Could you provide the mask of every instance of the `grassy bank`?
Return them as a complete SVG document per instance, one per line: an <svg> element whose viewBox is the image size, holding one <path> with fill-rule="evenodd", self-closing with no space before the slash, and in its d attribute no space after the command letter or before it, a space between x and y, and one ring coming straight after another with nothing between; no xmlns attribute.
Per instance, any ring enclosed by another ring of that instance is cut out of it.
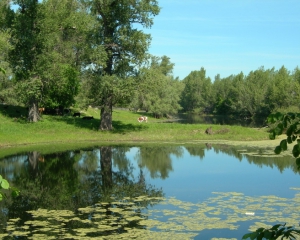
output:
<svg viewBox="0 0 300 240"><path fill-rule="evenodd" d="M57 116L43 115L42 120L36 123L28 123L25 118L27 110L11 106L5 109L0 105L0 148L24 145L49 144L57 144L61 143L68 144L78 144L86 142L93 143L122 143L133 142L137 143L148 142L157 142L162 143L175 142L182 143L188 141L218 141L222 140L233 141L257 141L268 140L268 134L266 129L256 129L237 126L214 125L196 124L165 123L160 119L155 119L148 115L148 123L143 122L139 123L137 119L142 113L135 113L124 110L113 110L113 131L99 131L100 115L99 110L90 108L81 115L94 116L93 120L85 120L81 118L69 116ZM209 135L205 134L205 130L212 125L213 134Z"/></svg>

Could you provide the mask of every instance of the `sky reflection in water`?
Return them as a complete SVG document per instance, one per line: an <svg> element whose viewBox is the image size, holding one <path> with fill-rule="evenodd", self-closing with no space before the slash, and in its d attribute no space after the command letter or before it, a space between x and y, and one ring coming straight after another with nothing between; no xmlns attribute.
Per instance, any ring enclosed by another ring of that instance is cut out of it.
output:
<svg viewBox="0 0 300 240"><path fill-rule="evenodd" d="M168 178L164 179L156 178L152 179L145 170L146 181L156 186L162 188L167 197L174 197L178 200L185 202L190 202L195 204L208 201L208 199L215 197L213 193L218 192L224 193L231 192L245 194L242 197L252 198L251 201L257 198L258 204L266 207L270 205L264 203L264 198L275 197L285 198L287 202L294 201L295 194L299 193L299 174L295 174L291 168L285 168L282 172L275 166L269 163L265 165L258 165L248 162L247 155L242 155L242 161L236 158L220 151L216 152L214 148L204 150L204 157L192 156L183 146L183 154L180 158L171 154L173 170L169 174ZM240 239L242 235L248 232L250 225L260 221L260 215L264 215L259 208L254 212L258 218L254 217L238 222L238 229L232 230L221 228L222 229L203 230L194 239L210 239L214 237L223 237ZM139 148L132 148L127 155L132 160ZM281 223L280 219L276 221L276 213L273 219L269 219L270 224ZM282 214L277 212L285 208L276 207L277 217ZM165 205L160 205L153 207L156 209L164 209ZM247 213L247 202L244 206L243 214ZM298 188L297 192L291 188ZM300 202L295 204L299 208ZM222 213L218 215L223 219ZM165 216L164 220L169 221ZM269 162L270 158L265 158ZM134 167L138 168L137 163ZM227 204L231 205L230 200ZM297 217L299 223L300 218ZM257 225L257 228L262 226Z"/></svg>
<svg viewBox="0 0 300 240"><path fill-rule="evenodd" d="M300 177L299 174L295 174L291 169L286 169L281 173L276 167L260 166L254 164L250 164L244 156L241 162L234 157L222 152L217 152L213 149L205 149L205 155L202 159L198 156L191 156L187 150L183 147L184 152L182 157L178 158L171 154L173 171L169 172L169 177L163 180L159 178L152 179L145 169L146 181L158 187L162 187L166 196L176 196L176 198L186 201L196 202L204 200L214 192L240 192L250 196L273 195L281 197L293 197L295 192L290 190L290 187L300 187L299 181ZM131 151L127 153L128 158L133 159L139 148L131 148ZM133 161L137 170L138 168L136 161Z"/></svg>
<svg viewBox="0 0 300 240"><path fill-rule="evenodd" d="M191 233L195 239L208 239L220 237L240 239L243 234L260 226L258 223L267 224L284 223L295 224L299 223L299 216L294 214L300 207L300 194L299 173L295 173L295 168L292 164L294 160L290 157L273 158L269 156L264 158L248 155L250 150L257 154L258 149L252 149L245 152L237 149L231 150L231 147L214 146L210 148L201 144L192 146L178 146L164 147L160 146L148 147L136 147L124 148L125 159L134 167L133 175L138 179L141 167L146 183L153 185L158 189L162 188L166 201L148 208L148 211L144 210L154 222L147 222L148 228L160 232L169 233L173 231L177 233ZM93 167L100 169L100 151L97 147L93 152L96 157ZM82 157L75 164L84 170L86 158ZM113 157L112 165L113 171L119 172L118 165ZM254 212L256 216L245 216L246 211ZM7 168L11 168L9 160L7 158ZM112 147L117 151L120 147ZM282 165L283 161L290 162ZM24 156L19 160L24 161ZM6 171L2 168L2 173ZM39 162L40 166L44 163Z"/></svg>

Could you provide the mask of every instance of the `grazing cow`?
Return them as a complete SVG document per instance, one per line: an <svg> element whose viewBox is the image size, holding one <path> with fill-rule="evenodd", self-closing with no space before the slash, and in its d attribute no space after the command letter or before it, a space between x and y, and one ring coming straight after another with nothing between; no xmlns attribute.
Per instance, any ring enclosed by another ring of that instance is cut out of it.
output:
<svg viewBox="0 0 300 240"><path fill-rule="evenodd" d="M80 117L80 112L75 112L73 115L73 117L78 117L76 116Z"/></svg>
<svg viewBox="0 0 300 240"><path fill-rule="evenodd" d="M45 111L45 108L39 108L38 110L40 115L44 113L43 112Z"/></svg>
<svg viewBox="0 0 300 240"><path fill-rule="evenodd" d="M95 118L92 116L85 116L83 117L82 118L82 119L86 120L90 120Z"/></svg>
<svg viewBox="0 0 300 240"><path fill-rule="evenodd" d="M147 123L148 118L146 116L142 116L138 118L138 122L142 122L145 121Z"/></svg>

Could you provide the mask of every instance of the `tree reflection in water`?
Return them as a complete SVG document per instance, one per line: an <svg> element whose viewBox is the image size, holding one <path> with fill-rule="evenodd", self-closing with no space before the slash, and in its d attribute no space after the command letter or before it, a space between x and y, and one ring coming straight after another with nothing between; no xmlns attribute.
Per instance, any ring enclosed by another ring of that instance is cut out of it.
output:
<svg viewBox="0 0 300 240"><path fill-rule="evenodd" d="M205 163L216 163L211 168L223 166L223 160L214 159L220 153L229 157L233 167L235 159L238 163L238 171L241 171L241 162L259 166L261 168L277 169L281 172L290 169L299 175L294 159L289 156L273 157L273 149L258 149L253 147L220 145L209 143L198 143L181 146L176 145L168 146L144 146L137 148L122 146L113 147L107 146L48 154L42 154L37 151L11 157L0 161L0 174L6 178L16 187L22 191L19 198L2 202L2 210L0 214L2 237L10 238L17 235L18 239L35 238L56 238L71 239L98 238L102 236L144 239L148 233L152 239L159 234L159 238L166 234L177 234L175 238L168 235L165 239L176 239L187 238L187 234L203 236L217 230L226 235L225 228L231 231L227 236L231 236L233 230L238 232L239 225L250 218L243 213L247 210L256 212L258 208L261 213L250 217L254 221L261 221L263 216L265 223L279 214L280 210L283 206L286 214L292 220L294 209L290 204L299 202L297 195L294 199L285 199L272 196L253 197L243 193L235 192L214 192L211 197L198 203L168 197L155 209L146 213L144 209L161 201L163 196L163 191L154 187L147 183L146 173L156 181L164 179L176 182L176 176L169 174L180 166L184 166L190 171L187 175L192 178L195 173L194 160L188 162L185 158L201 159L201 165L198 164L199 175L195 175L204 181L197 185L193 179L188 187L189 182L180 175L182 168L178 172L180 178L178 182L183 180L186 189L204 185L208 188L205 174L201 174L201 168L205 169ZM247 231L247 223L242 230L240 237ZM182 158L184 161L174 161L174 158ZM209 161L203 161L210 154ZM256 169L255 173L262 173ZM179 184L174 187L180 189ZM227 184L225 180L221 183Z"/></svg>
<svg viewBox="0 0 300 240"><path fill-rule="evenodd" d="M182 147L176 146L155 146L151 147L144 147L139 149L135 157L140 167L146 167L149 171L152 178L159 178L164 179L168 178L169 174L172 170L173 172L171 155L178 157L178 158L182 156L183 152L183 151Z"/></svg>
<svg viewBox="0 0 300 240"><path fill-rule="evenodd" d="M135 179L132 173L134 169L128 166L129 162L125 155L126 151L105 146L100 148L100 163L97 164L99 152L92 149L49 154L43 156L38 152L32 152L19 157L26 159L22 168L14 172L13 185L21 189L21 195L16 199L7 199L3 206L7 211L1 211L1 220L8 221L8 225L2 225L2 237L8 238L13 236L18 238L39 237L72 238L78 236L96 237L130 232L130 229L143 229L139 222L147 218L142 212L143 208L155 204L163 198L163 191L141 181L141 176ZM118 156L115 165L120 165L119 171L112 171L112 155Z"/></svg>

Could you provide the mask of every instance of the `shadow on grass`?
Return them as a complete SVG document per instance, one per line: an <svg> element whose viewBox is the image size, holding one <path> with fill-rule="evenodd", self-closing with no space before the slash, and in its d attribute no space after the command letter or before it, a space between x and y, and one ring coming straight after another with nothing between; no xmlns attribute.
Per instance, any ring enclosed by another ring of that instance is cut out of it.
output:
<svg viewBox="0 0 300 240"><path fill-rule="evenodd" d="M132 132L144 130L148 129L148 126L144 125L143 125L125 124L120 121L113 121L113 133L124 134L130 132Z"/></svg>
<svg viewBox="0 0 300 240"><path fill-rule="evenodd" d="M72 125L78 128L83 128L88 129L94 131L99 131L100 120L98 119L91 119L87 120L82 118L78 118L69 116L62 117L64 116L49 116L48 114L47 118L51 121L63 122L67 124ZM148 128L148 126L144 125L142 125L126 124L120 121L114 121L112 122L113 128L112 133L121 134L126 134L124 133L139 131L144 130Z"/></svg>
<svg viewBox="0 0 300 240"><path fill-rule="evenodd" d="M95 131L99 131L100 119L85 119L76 117L68 116L63 116L43 115L41 121L47 120L50 121L61 122L67 124L72 125L79 128L83 128ZM28 111L26 107L8 105L4 105L0 104L0 114L10 118L14 121L21 123L28 123L27 119ZM112 133L123 134L130 132L134 132L144 130L149 127L144 124L127 124L120 121L114 121L114 119L112 123L113 127ZM136 114L140 116L140 112Z"/></svg>
<svg viewBox="0 0 300 240"><path fill-rule="evenodd" d="M7 117L12 118L12 120L18 122L22 123L26 123L27 121L28 111L26 107L16 106L4 104L0 104L0 114Z"/></svg>

